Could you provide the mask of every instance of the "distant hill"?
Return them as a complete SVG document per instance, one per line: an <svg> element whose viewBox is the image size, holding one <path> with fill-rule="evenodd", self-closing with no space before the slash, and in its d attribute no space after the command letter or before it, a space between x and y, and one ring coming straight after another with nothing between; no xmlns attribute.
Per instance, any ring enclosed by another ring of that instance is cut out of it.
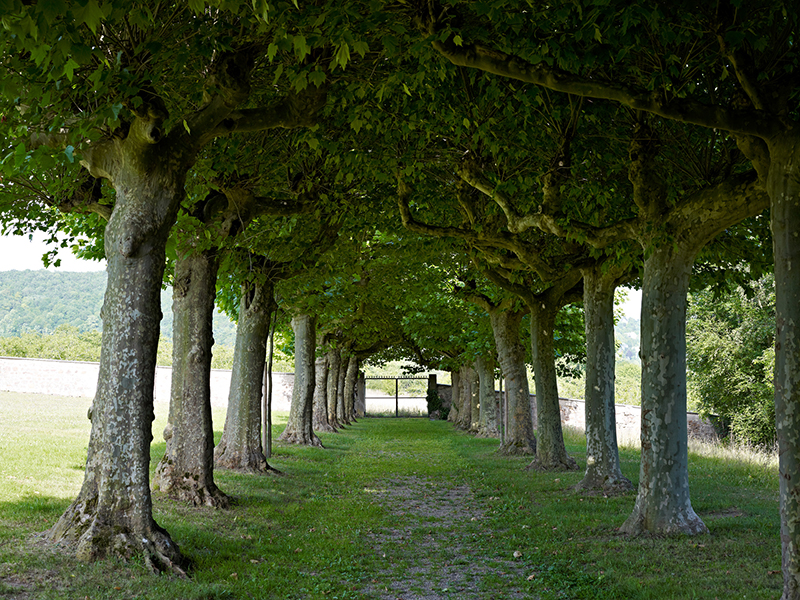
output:
<svg viewBox="0 0 800 600"><path fill-rule="evenodd" d="M103 329L100 315L107 279L106 272L64 272L40 270L34 271L0 271L0 337L18 336L27 332L50 334L61 324L76 326L80 331L99 331ZM234 346L236 327L224 314L215 311L214 322L214 336L217 343L230 346ZM162 291L162 311L164 315L161 325L162 336L171 340L172 332L172 302L171 289Z"/></svg>
<svg viewBox="0 0 800 600"><path fill-rule="evenodd" d="M631 317L623 316L618 322L615 327L615 338L618 345L617 352L617 356L625 360L634 361L639 361L640 333L640 320Z"/></svg>

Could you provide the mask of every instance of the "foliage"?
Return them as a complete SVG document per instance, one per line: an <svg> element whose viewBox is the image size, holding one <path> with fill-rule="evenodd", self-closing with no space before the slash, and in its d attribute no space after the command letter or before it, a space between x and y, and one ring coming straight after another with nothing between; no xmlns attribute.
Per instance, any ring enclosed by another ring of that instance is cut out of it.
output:
<svg viewBox="0 0 800 600"><path fill-rule="evenodd" d="M693 294L687 320L687 364L689 371L690 394L695 398L702 412L717 414L729 423L730 431L739 441L761 445L772 445L776 438L773 393L775 300L773 276L767 275L754 284L749 296L743 288L737 288L716 297L710 290Z"/></svg>
<svg viewBox="0 0 800 600"><path fill-rule="evenodd" d="M79 328L71 325L64 324L59 326L50 334L42 334L34 332L24 333L20 336L0 338L0 355L4 356L94 362L98 362L100 357L101 333L95 330L81 332Z"/></svg>
<svg viewBox="0 0 800 600"><path fill-rule="evenodd" d="M428 415L431 416L435 413L437 413L440 419L446 419L447 417L442 409L443 407L443 402L439 395L438 390L434 389L428 389L426 396L426 399L428 411Z"/></svg>

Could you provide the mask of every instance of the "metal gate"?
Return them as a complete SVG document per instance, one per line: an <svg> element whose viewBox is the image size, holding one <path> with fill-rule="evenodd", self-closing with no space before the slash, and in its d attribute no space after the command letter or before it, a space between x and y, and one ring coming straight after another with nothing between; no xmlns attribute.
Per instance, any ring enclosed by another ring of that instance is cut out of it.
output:
<svg viewBox="0 0 800 600"><path fill-rule="evenodd" d="M399 405L401 397L399 394L399 380L422 380L429 381L429 376L415 377L410 376L404 377L384 377L376 376L374 377L365 377L365 382L372 380L395 380L395 393L394 397L395 403L395 418L399 417ZM365 395L365 414L369 415L369 405L368 400L384 399L387 396L369 396ZM428 396L402 396L402 400L413 400L426 399ZM424 415L418 415L421 416L427 416L427 409Z"/></svg>

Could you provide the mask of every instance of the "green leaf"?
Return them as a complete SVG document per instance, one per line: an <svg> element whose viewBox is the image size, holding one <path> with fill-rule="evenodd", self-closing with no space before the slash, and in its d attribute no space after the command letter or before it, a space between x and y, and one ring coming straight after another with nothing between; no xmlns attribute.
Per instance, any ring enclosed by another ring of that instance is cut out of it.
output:
<svg viewBox="0 0 800 600"><path fill-rule="evenodd" d="M344 69L349 61L350 59L350 48L348 42L342 42L338 47L335 54L334 58L334 62L339 65Z"/></svg>
<svg viewBox="0 0 800 600"><path fill-rule="evenodd" d="M89 0L89 2L81 9L74 11L74 17L77 22L86 24L93 33L97 33L97 27L103 19L105 15L96 0Z"/></svg>
<svg viewBox="0 0 800 600"><path fill-rule="evenodd" d="M412 96L412 95L409 88L408 87L405 83L403 83L403 87L404 91L408 96Z"/></svg>
<svg viewBox="0 0 800 600"><path fill-rule="evenodd" d="M73 153L75 148L71 145L69 145L65 148L64 153L70 163L74 163L74 157Z"/></svg>
<svg viewBox="0 0 800 600"><path fill-rule="evenodd" d="M184 118L183 123L183 125L186 131L189 135L191 135L191 131L186 120Z"/></svg>
<svg viewBox="0 0 800 600"><path fill-rule="evenodd" d="M202 13L205 7L205 3L204 0L188 0L188 4L190 9L197 14Z"/></svg>
<svg viewBox="0 0 800 600"><path fill-rule="evenodd" d="M74 75L74 70L80 66L77 62L70 58L67 62L64 67L64 73L69 81L72 82Z"/></svg>
<svg viewBox="0 0 800 600"><path fill-rule="evenodd" d="M295 35L292 39L293 46L298 60L302 61L310 52L305 36L299 35Z"/></svg>

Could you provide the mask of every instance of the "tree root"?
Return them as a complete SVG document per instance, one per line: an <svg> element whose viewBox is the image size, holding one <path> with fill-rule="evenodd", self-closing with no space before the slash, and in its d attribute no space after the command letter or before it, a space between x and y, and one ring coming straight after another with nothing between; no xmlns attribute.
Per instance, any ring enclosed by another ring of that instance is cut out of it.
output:
<svg viewBox="0 0 800 600"><path fill-rule="evenodd" d="M503 456L526 456L535 455L536 451L535 445L527 444L523 442L506 442L499 447L496 453Z"/></svg>
<svg viewBox="0 0 800 600"><path fill-rule="evenodd" d="M595 474L590 476L585 476L575 487L576 491L582 492L587 495L595 495L602 494L606 496L616 496L623 495L635 490L635 488L629 479L623 476L606 476L602 478Z"/></svg>
<svg viewBox="0 0 800 600"><path fill-rule="evenodd" d="M558 459L554 459L543 461L540 457L536 457L526 468L526 470L532 470L540 472L565 472L578 470L578 466L574 458L566 455Z"/></svg>

